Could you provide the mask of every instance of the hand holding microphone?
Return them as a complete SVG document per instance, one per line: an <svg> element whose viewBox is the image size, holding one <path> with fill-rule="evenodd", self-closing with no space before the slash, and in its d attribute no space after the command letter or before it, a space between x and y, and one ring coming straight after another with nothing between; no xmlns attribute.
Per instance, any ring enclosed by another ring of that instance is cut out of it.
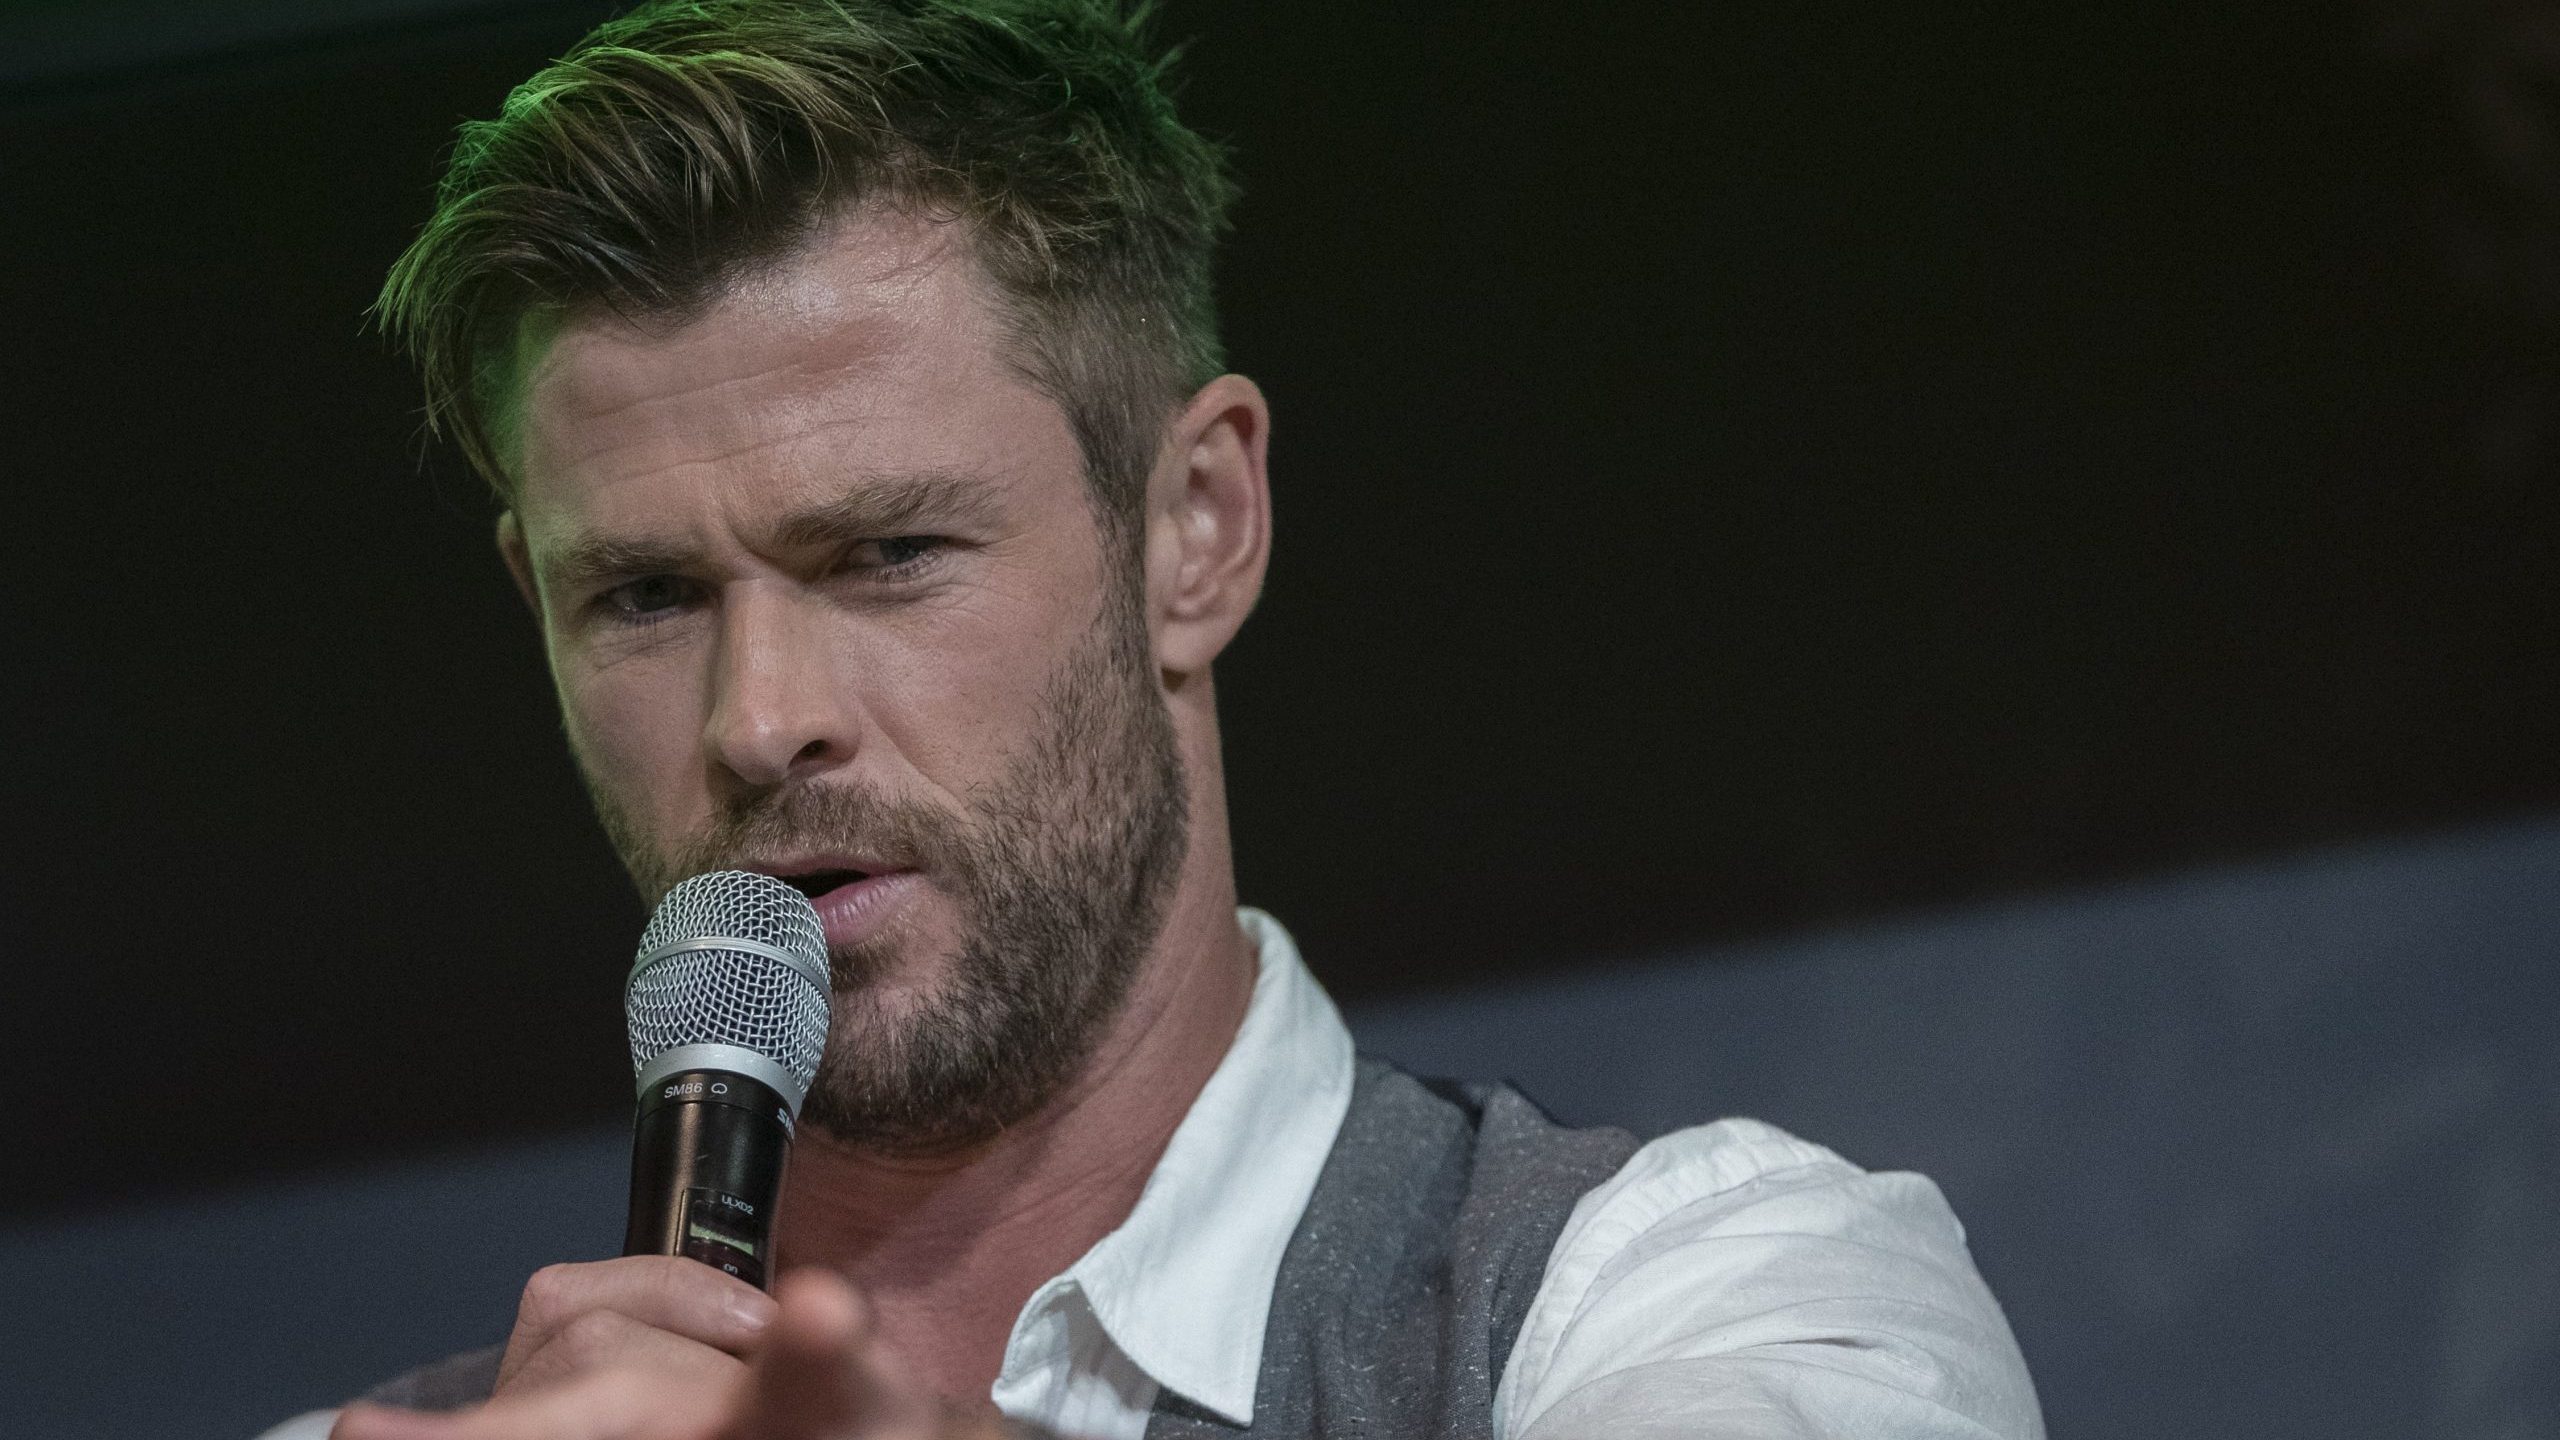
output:
<svg viewBox="0 0 2560 1440"><path fill-rule="evenodd" d="M797 1112L825 1045L829 989L824 930L803 894L768 876L726 870L693 877L668 892L643 933L625 985L625 1008L637 1093L625 1257L682 1257L550 1266L528 1281L500 1371L500 1393L539 1388L614 1366L642 1365L663 1376L682 1376L696 1393L737 1381L776 1308L760 1290L770 1278L774 1212Z"/></svg>
<svg viewBox="0 0 2560 1440"><path fill-rule="evenodd" d="M625 1259L547 1267L527 1285L493 1402L448 1416L351 1406L333 1440L981 1440L1007 1436L1001 1421L953 1416L900 1373L881 1348L869 1309L852 1287L833 1275L799 1274L769 1298L776 1201L799 1109L825 1046L830 991L823 927L803 894L768 876L732 871L699 875L670 890L645 931L625 991L638 1098Z"/></svg>
<svg viewBox="0 0 2560 1440"><path fill-rule="evenodd" d="M851 1287L832 1275L804 1270L782 1279L772 1321L749 1364L729 1361L726 1371L708 1376L686 1373L645 1352L625 1352L553 1383L512 1390L475 1409L442 1416L357 1405L346 1410L331 1440L1049 1440L1040 1432L1011 1424L992 1414L960 1415L940 1405L888 1364L869 1310ZM705 1282L726 1281L693 1262L628 1257L584 1268L674 1267Z"/></svg>

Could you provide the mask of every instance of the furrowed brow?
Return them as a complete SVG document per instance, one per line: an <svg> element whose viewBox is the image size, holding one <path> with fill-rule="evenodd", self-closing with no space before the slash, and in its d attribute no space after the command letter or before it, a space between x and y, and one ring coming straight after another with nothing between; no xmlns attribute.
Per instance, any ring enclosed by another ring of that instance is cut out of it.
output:
<svg viewBox="0 0 2560 1440"><path fill-rule="evenodd" d="M856 540L889 538L947 527L977 528L990 524L999 512L997 489L987 477L970 471L934 469L866 474L835 499L787 513L773 529L775 543L785 549L817 549ZM700 552L691 545L641 538L582 535L568 538L535 558L545 588L570 594L605 583L657 574L688 572L700 559Z"/></svg>
<svg viewBox="0 0 2560 1440"><path fill-rule="evenodd" d="M785 549L812 549L856 539L883 539L952 527L979 528L991 524L1000 510L995 487L987 477L967 470L932 469L866 474L833 500L789 513L774 528L775 543Z"/></svg>
<svg viewBox="0 0 2560 1440"><path fill-rule="evenodd" d="M536 562L546 587L570 593L604 582L654 574L683 572L697 556L690 548L653 541L591 536L570 539Z"/></svg>

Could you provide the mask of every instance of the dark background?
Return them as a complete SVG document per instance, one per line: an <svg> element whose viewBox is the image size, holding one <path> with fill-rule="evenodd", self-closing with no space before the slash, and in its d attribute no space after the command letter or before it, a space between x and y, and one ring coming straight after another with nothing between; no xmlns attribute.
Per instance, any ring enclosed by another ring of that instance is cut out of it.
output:
<svg viewBox="0 0 2560 1440"><path fill-rule="evenodd" d="M1166 29L1192 38L1187 114L1238 147L1247 194L1222 281L1233 360L1273 395L1279 546L1267 603L1220 672L1245 897L1280 914L1337 993L1364 998L2547 808L2560 799L2555 338L2554 19L2545 5L2237 6L1176 2ZM65 1080L20 1115L0 1208L24 1216L611 1117L628 1105L616 998L641 913L590 822L564 755L535 638L487 544L491 510L449 454L419 459L413 382L361 319L383 271L425 215L442 144L605 11L600 5L378 3L229 9L35 5L0 18L1 423L9 849L0 882L16 972L1 1009L20 1063ZM491 1111L454 1103L457 1077L501 1059L540 1103Z"/></svg>

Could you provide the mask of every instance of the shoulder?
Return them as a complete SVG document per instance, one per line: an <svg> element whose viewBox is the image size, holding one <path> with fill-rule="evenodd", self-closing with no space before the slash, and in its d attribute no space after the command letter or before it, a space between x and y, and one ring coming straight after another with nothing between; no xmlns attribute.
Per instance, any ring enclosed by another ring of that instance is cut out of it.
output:
<svg viewBox="0 0 2560 1440"><path fill-rule="evenodd" d="M1357 1066L1353 1112L1362 1125L1390 1131L1411 1131L1427 1128L1465 1135L1471 1166L1481 1181L1490 1175L1498 1185L1567 1185L1566 1200L1584 1193L1624 1165L1640 1146L1630 1132L1614 1127L1572 1127L1557 1121L1509 1083L1456 1080L1412 1075L1387 1062L1363 1056Z"/></svg>
<svg viewBox="0 0 2560 1440"><path fill-rule="evenodd" d="M1514 1438L1597 1405L1610 1424L1669 1405L1683 1420L1723 1422L1725 1406L1795 1415L1804 1425L1765 1434L2041 1435L2033 1394L2006 1323L1967 1254L1964 1231L1935 1185L1916 1173L1868 1173L1827 1149L1755 1120L1733 1119L1671 1133L1645 1145L1578 1202L1557 1240L1504 1376L1496 1408ZM1810 1418L1838 1410L1840 1430Z"/></svg>
<svg viewBox="0 0 2560 1440"><path fill-rule="evenodd" d="M1637 1148L1617 1171L1582 1198L1561 1240L1581 1254L1614 1253L1661 1226L1689 1234L1747 1211L1753 1224L1825 1234L1907 1229L1916 1243L1963 1249L1965 1234L1935 1185L1924 1176L1906 1172L1869 1173L1830 1150L1755 1119L1728 1119L1672 1132Z"/></svg>

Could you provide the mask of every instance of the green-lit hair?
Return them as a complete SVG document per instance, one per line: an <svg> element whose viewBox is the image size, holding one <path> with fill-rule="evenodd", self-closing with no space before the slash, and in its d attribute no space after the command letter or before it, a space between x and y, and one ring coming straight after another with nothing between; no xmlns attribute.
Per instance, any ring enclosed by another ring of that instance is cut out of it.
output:
<svg viewBox="0 0 2560 1440"><path fill-rule="evenodd" d="M660 0L607 23L509 95L497 118L463 125L431 219L389 273L375 312L423 370L429 431L452 436L503 500L515 490L505 445L516 330L524 316L601 304L634 319L684 320L741 276L789 257L831 217L879 202L968 222L977 259L995 283L1016 369L1063 408L1081 444L1099 512L1115 531L1133 519L1167 414L1223 366L1211 280L1211 259L1236 193L1223 150L1179 123L1166 87L1174 52L1152 53L1145 33L1151 5L1105 0Z"/></svg>

